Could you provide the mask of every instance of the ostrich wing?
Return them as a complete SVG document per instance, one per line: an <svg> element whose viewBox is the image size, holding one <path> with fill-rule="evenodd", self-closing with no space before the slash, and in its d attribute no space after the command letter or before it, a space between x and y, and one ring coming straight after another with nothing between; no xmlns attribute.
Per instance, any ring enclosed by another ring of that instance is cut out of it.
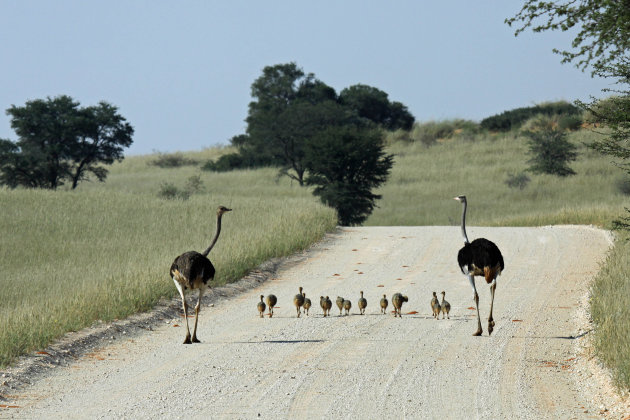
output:
<svg viewBox="0 0 630 420"><path fill-rule="evenodd" d="M170 271L171 277L183 277L188 283L187 287L191 288L200 281L205 284L210 280L214 278L215 273L215 269L209 259L205 257L201 254L195 251L189 251L177 257L172 264Z"/></svg>

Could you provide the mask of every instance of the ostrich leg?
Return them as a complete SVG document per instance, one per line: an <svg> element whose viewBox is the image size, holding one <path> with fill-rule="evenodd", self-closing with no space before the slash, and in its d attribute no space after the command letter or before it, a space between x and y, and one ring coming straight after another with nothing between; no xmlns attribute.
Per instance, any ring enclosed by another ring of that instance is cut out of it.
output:
<svg viewBox="0 0 630 420"><path fill-rule="evenodd" d="M493 311L493 303L495 295L496 285L496 277L495 277L492 282L490 286L491 294L491 301L490 312L488 320L488 333L490 336L493 331L493 327L495 326L495 322L494 322L492 313Z"/></svg>
<svg viewBox="0 0 630 420"><path fill-rule="evenodd" d="M185 293L183 288L179 282L177 280L173 279L177 289L179 292L182 299L184 313L184 317L186 321L186 326L187 332L186 337L183 343L184 344L191 344L191 337L188 323L187 310L188 306L186 302Z"/></svg>
<svg viewBox="0 0 630 420"><path fill-rule="evenodd" d="M198 301L195 307L195 321L193 333L192 338L192 342L194 343L198 343L200 342L197 338L196 334L198 321L198 317L200 310L201 303L204 290L204 288L200 286L199 290L199 294Z"/></svg>
<svg viewBox="0 0 630 420"><path fill-rule="evenodd" d="M478 323L478 327L477 331L472 335L474 336L480 336L482 333L482 329L480 320L479 305L479 299L478 294L476 290L475 284L474 277L473 275L469 274L469 280L473 289L474 296L474 300L476 305L477 319Z"/></svg>

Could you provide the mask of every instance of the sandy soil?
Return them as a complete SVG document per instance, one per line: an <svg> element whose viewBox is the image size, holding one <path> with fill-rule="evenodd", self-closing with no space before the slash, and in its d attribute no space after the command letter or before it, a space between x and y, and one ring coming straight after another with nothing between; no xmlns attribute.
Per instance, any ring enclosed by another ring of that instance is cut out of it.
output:
<svg viewBox="0 0 630 420"><path fill-rule="evenodd" d="M132 328L102 326L98 340L89 344L90 351L78 356L65 346L71 357L41 354L54 367L15 384L19 369L5 372L2 406L0 417L33 418L306 418L597 418L610 415L624 417L623 408L606 406L599 375L592 373L584 344L590 331L584 309L589 285L612 242L608 232L589 227L560 226L537 228L469 228L469 238L487 237L501 248L507 266L498 281L494 313L496 328L489 338L486 322L491 296L483 279L477 279L484 336L472 337L476 327L471 288L457 266L456 255L462 243L458 227L378 227L341 229L303 254L285 260L270 271L274 275L267 281L257 280L233 293L215 293L201 310L198 335L202 344L183 345L183 320L164 310L134 323ZM349 297L354 305L349 316L341 316L333 303L332 317L324 318L318 302L321 295ZM379 314L378 300L397 291L409 296L401 318L393 318L391 303L387 315ZM433 320L430 307L431 292L444 290L452 307L449 320ZM271 293L280 299L273 318L259 318L255 307L259 296ZM291 301L300 285L313 303L310 315L297 318ZM362 289L368 302L365 316L358 315L357 300Z"/></svg>

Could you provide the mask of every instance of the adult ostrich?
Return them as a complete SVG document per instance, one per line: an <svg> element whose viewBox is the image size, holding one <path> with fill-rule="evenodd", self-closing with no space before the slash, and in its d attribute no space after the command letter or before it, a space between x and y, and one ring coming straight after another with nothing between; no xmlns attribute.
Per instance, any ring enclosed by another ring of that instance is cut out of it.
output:
<svg viewBox="0 0 630 420"><path fill-rule="evenodd" d="M467 206L466 196L462 195L454 198L462 203L463 207L461 229L465 244L459 251L457 259L461 270L464 275L468 276L474 295L474 299L476 306L478 325L477 331L473 335L479 337L482 333L479 310L479 299L475 284L474 276L483 276L488 284L490 284L491 296L491 301L490 312L488 320L488 334L491 335L495 324L493 318L492 312L496 286L496 277L500 275L504 268L504 261L501 253L498 247L490 240L483 238L479 238L469 242L466 232L465 225Z"/></svg>
<svg viewBox="0 0 630 420"><path fill-rule="evenodd" d="M198 318L202 297L209 281L213 280L215 275L215 269L210 261L207 257L217 241L221 231L221 219L223 214L232 210L223 206L219 206L217 210L217 218L215 235L210 245L201 253L194 251L186 252L175 258L170 269L170 274L180 294L182 299L187 331L184 344L198 343L199 341L196 336ZM195 307L195 321L192 339L189 329L187 311L188 307L185 294L187 289L199 289L198 301Z"/></svg>

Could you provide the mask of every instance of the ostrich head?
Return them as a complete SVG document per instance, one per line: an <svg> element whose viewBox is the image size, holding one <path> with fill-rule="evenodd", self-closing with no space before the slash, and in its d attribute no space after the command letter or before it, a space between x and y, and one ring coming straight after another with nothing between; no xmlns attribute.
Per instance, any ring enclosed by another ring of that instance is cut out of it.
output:
<svg viewBox="0 0 630 420"><path fill-rule="evenodd" d="M445 291L442 291L441 293L443 296L444 298L445 294Z"/></svg>
<svg viewBox="0 0 630 420"><path fill-rule="evenodd" d="M459 202L465 203L466 201L466 196L464 195L459 195L461 196L454 197L454 200L461 201Z"/></svg>
<svg viewBox="0 0 630 420"><path fill-rule="evenodd" d="M231 209L223 206L219 206L217 209L217 216L221 216L225 213L233 210Z"/></svg>

